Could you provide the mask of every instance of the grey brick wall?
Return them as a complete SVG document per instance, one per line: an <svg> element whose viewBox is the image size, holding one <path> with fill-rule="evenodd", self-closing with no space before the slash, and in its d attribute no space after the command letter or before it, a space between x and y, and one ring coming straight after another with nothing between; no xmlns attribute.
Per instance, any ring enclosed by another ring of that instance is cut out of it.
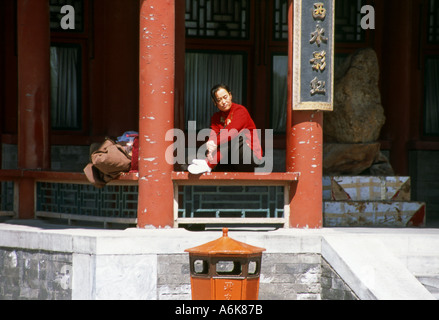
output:
<svg viewBox="0 0 439 320"><path fill-rule="evenodd" d="M72 266L72 258L71 254L36 251L29 251L0 248L0 299L5 300L70 300L72 296L71 282Z"/></svg>
<svg viewBox="0 0 439 320"><path fill-rule="evenodd" d="M358 299L355 295L323 258L320 254L309 253L291 254L264 254L262 261L259 296L259 300L347 300ZM187 254L177 254L173 255L158 255L158 300L164 300L191 299L189 260Z"/></svg>
<svg viewBox="0 0 439 320"><path fill-rule="evenodd" d="M322 258L322 273L320 282L322 287L322 300L360 300L355 294L343 280L339 276L328 263L325 259Z"/></svg>
<svg viewBox="0 0 439 320"><path fill-rule="evenodd" d="M321 256L318 254L305 254L263 254L260 283L259 299L264 300L313 300L320 299L321 285L320 287L321 261Z"/></svg>
<svg viewBox="0 0 439 320"><path fill-rule="evenodd" d="M158 262L157 271L157 284L158 300L190 300L191 298L190 269L189 271L189 259L187 254L164 254L162 255L158 255L157 264Z"/></svg>
<svg viewBox="0 0 439 320"><path fill-rule="evenodd" d="M310 253L289 254L271 253L264 253L262 261L259 296L259 300L347 300L358 299L355 295L324 259L320 254ZM25 250L16 250L9 248L0 248L0 300L20 299L27 300L72 300L72 255L63 253ZM191 293L189 259L187 254L157 254L157 300L191 300Z"/></svg>

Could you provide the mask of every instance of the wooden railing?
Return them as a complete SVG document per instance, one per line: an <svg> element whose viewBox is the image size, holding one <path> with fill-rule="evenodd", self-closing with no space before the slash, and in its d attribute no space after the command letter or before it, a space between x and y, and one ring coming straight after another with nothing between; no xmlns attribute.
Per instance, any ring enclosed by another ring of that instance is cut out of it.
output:
<svg viewBox="0 0 439 320"><path fill-rule="evenodd" d="M89 221L103 223L105 227L110 223L115 223L133 225L137 223L136 217L124 218L124 217L85 215L55 211L45 210L38 209L38 199L42 198L38 193L38 184L42 183L61 184L85 186L90 184L84 173L78 172L41 171L35 170L18 170L0 170L0 181L9 181L14 184L13 205L13 210L0 212L0 216L15 218L19 218L20 195L19 188L19 184L22 179L31 180L34 184L34 197L35 199L33 216L36 218L42 218L63 219L67 220L69 224L74 221ZM138 180L138 173L122 173L118 178L108 183L108 186L137 186ZM11 199L0 199L3 201L11 201ZM53 201L63 201L58 199Z"/></svg>
<svg viewBox="0 0 439 320"><path fill-rule="evenodd" d="M279 172L260 175L249 172L220 172L197 175L192 175L187 172L172 172L172 178L174 185L174 227L186 224L213 224L217 223L224 224L274 224L287 226L289 219L290 188L293 183L298 183L299 173L291 173ZM201 218L195 217L189 218L179 217L179 203L178 199L180 186L283 186L283 216L274 218L270 217L246 218ZM20 203L19 184L21 179L33 180L34 184L35 207L33 213L35 218L47 218L66 219L69 223L76 220L100 222L105 224L112 223L137 224L137 216L128 218L122 217L89 215L43 210L37 206L39 197L37 185L41 183L76 185L86 185L91 186L84 173L77 172L41 171L35 170L0 170L0 181L9 181L14 182L13 211L0 212L0 215L9 216L13 218L18 218L19 207ZM123 173L120 177L108 183L108 186L138 186L138 173Z"/></svg>
<svg viewBox="0 0 439 320"><path fill-rule="evenodd" d="M289 207L290 199L290 188L293 183L297 183L300 173L284 172L280 172L270 173L262 175L258 175L251 172L223 172L207 173L200 175L193 175L186 172L173 172L172 177L174 184L174 215L175 227L182 224L199 224L203 225L212 224L266 224L281 225L288 228L290 211ZM262 217L252 218L245 217L221 218L216 217L212 218L187 217L183 218L179 216L179 186L195 186L282 186L284 195L283 208L283 217L279 218Z"/></svg>

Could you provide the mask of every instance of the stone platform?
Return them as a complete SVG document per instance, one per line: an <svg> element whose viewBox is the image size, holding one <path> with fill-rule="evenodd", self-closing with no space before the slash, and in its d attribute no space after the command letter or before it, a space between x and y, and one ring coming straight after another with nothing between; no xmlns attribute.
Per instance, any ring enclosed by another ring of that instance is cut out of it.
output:
<svg viewBox="0 0 439 320"><path fill-rule="evenodd" d="M105 230L57 225L36 220L0 222L0 299L74 299L99 300L104 299L191 300L191 293L188 255L184 250L219 238L222 234L219 229L200 232L193 232L182 229L145 229ZM259 298L264 300L335 299L435 299L432 285L439 277L439 229L411 228L398 229L382 228L326 228L315 230L293 229L254 229L229 229L229 237L253 245L266 248L262 258ZM417 279L422 279L425 286Z"/></svg>

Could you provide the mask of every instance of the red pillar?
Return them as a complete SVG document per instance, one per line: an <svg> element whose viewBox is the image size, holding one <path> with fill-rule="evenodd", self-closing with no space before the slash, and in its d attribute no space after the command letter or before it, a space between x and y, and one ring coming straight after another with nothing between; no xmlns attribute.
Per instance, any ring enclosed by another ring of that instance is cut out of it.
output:
<svg viewBox="0 0 439 320"><path fill-rule="evenodd" d="M18 117L19 121L18 130L18 167L26 169L50 169L49 121L50 91L50 39L49 0L35 0L31 1L17 0L17 24L18 72L18 98L19 112Z"/></svg>
<svg viewBox="0 0 439 320"><path fill-rule="evenodd" d="M24 169L50 169L50 144L49 140L50 120L49 116L50 96L50 37L49 0L17 0L17 38L18 62L18 167ZM20 199L19 212L19 218L34 218L34 181L30 179L21 179L19 186L19 195Z"/></svg>
<svg viewBox="0 0 439 320"><path fill-rule="evenodd" d="M422 105L414 98L417 92L423 92L423 88L418 87L421 78L418 64L420 61L417 57L420 51L419 33L414 26L422 24L416 21L420 4L414 1L406 0L389 0L384 2L384 12L392 11L392 16L397 18L385 20L385 26L386 34L392 35L383 42L383 62L381 67L383 104L385 107L386 123L383 128L384 139L391 141L390 155L389 159L394 170L397 175L409 175L409 155L408 142L417 140L418 131L414 133L412 128L418 129L418 123L423 121L413 111L421 113ZM405 22L403 24L395 23L396 20ZM408 90L401 90L401 88L411 88Z"/></svg>
<svg viewBox="0 0 439 320"><path fill-rule="evenodd" d="M138 227L143 228L150 225L159 228L173 225L173 184L171 178L173 165L166 162L165 155L167 148L173 143L165 140L165 136L168 130L172 130L174 126L174 90L175 56L175 0L140 0L140 42L139 89L140 93L139 100L139 188L138 211Z"/></svg>
<svg viewBox="0 0 439 320"><path fill-rule="evenodd" d="M288 131L287 144L287 171L300 172L300 176L298 182L291 191L290 216L290 227L297 228L320 228L323 226L322 209L322 173L323 151L323 112L319 111L292 111L292 121Z"/></svg>
<svg viewBox="0 0 439 320"><path fill-rule="evenodd" d="M288 77L288 93L287 116L286 141L286 172L300 172L299 182L293 185L290 196L290 227L295 228L321 228L323 225L322 210L322 181L323 147L323 112L319 111L293 111L293 101L292 97L293 93L292 81L293 71L293 22L291 17L293 17L293 1L289 0L289 29L288 52L289 56Z"/></svg>

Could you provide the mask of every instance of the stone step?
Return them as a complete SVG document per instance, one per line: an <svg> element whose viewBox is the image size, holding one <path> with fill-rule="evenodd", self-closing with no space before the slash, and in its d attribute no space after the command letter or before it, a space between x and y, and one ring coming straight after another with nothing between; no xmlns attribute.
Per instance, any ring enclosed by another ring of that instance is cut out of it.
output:
<svg viewBox="0 0 439 320"><path fill-rule="evenodd" d="M420 227L425 226L425 203L421 202L397 201L323 201L323 218L325 227Z"/></svg>

